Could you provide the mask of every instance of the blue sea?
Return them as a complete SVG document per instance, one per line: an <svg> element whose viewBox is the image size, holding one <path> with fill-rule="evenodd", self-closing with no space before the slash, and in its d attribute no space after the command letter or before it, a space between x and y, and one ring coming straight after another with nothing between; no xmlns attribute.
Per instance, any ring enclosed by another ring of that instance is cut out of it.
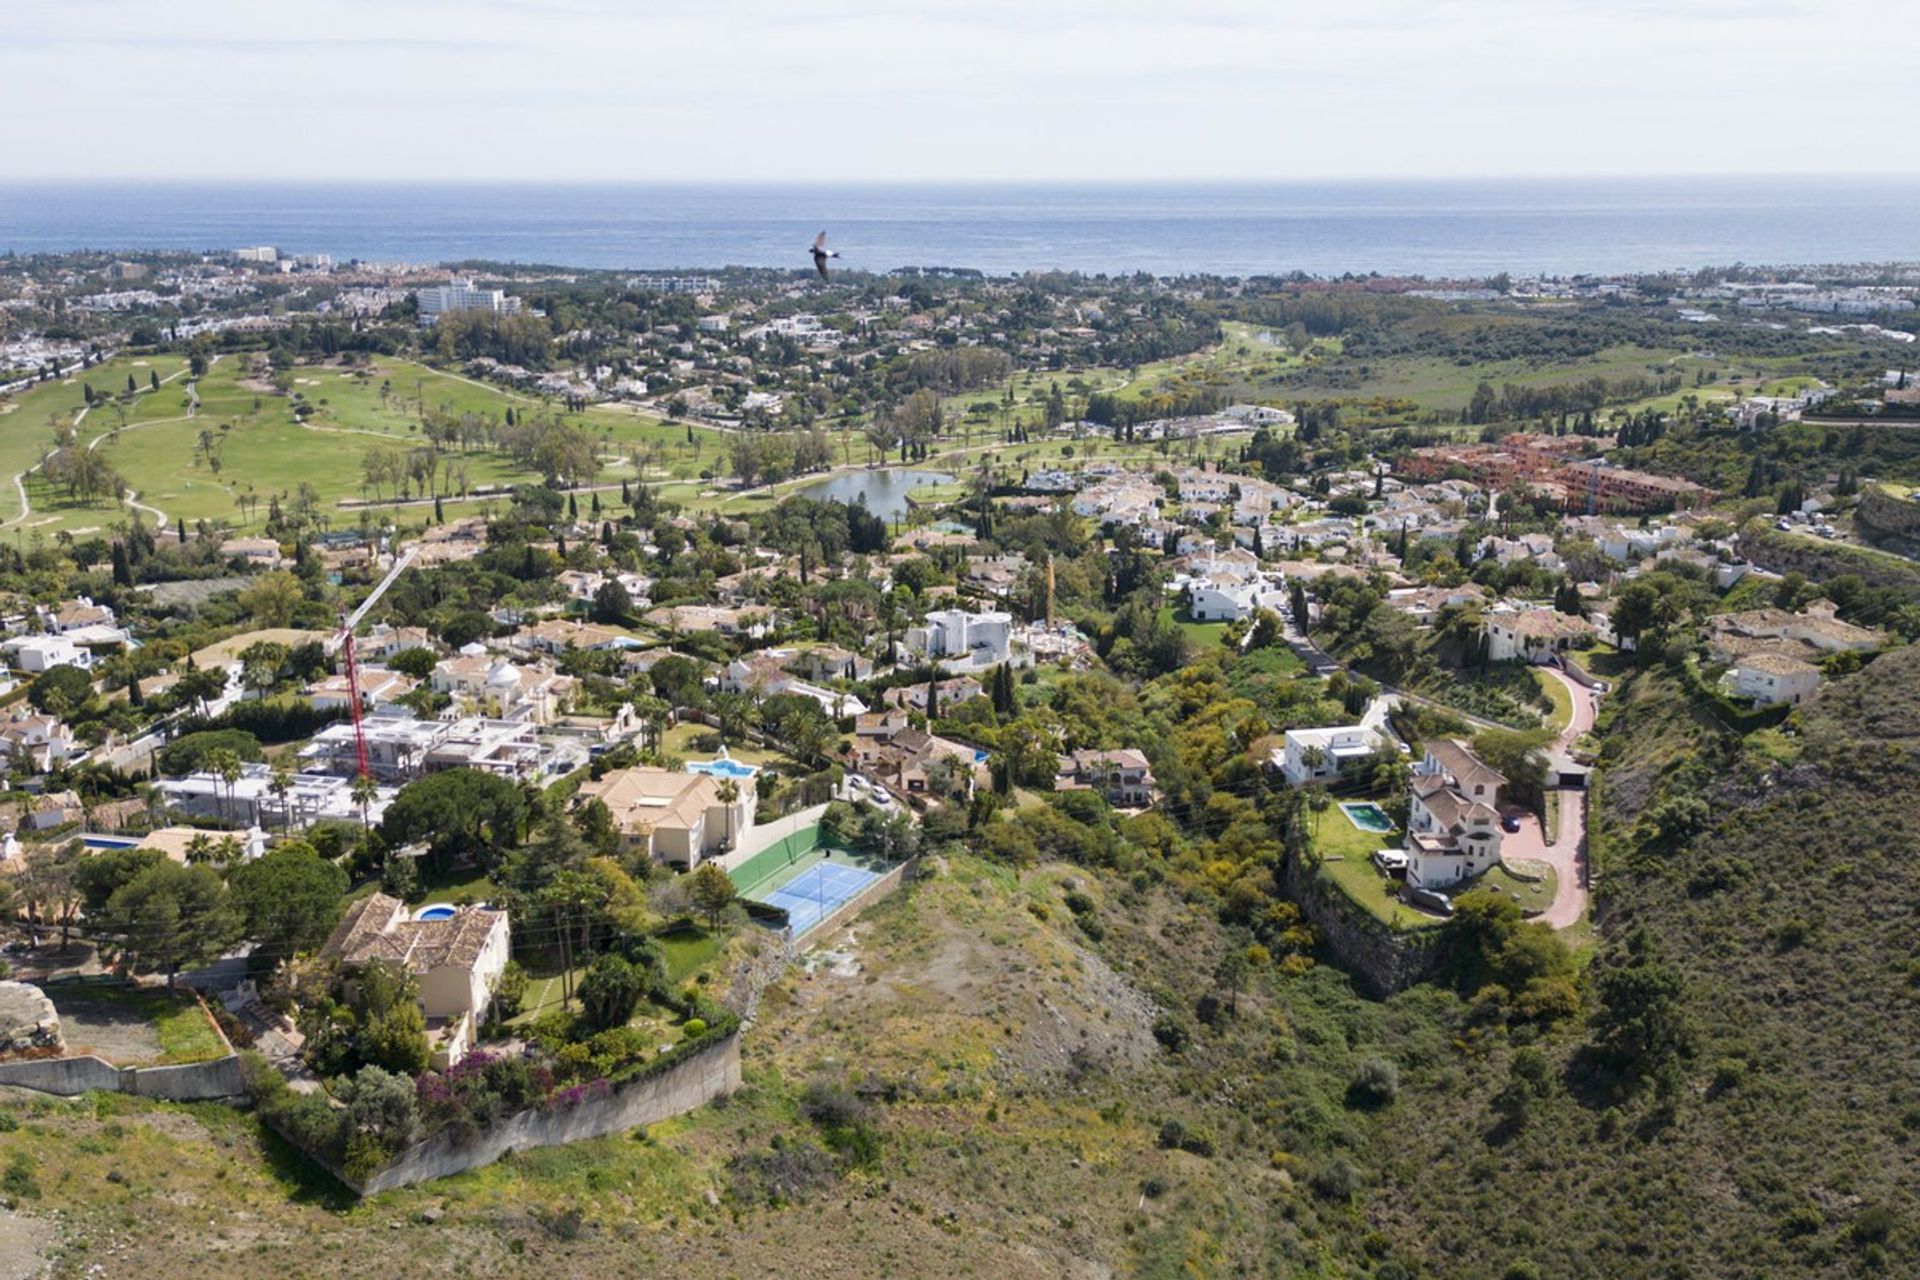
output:
<svg viewBox="0 0 1920 1280"><path fill-rule="evenodd" d="M1243 184L1034 185L180 184L0 184L0 251L216 249L271 243L285 253L330 253L334 258L435 263L473 258L616 269L718 268L729 265L805 268L812 236L824 227L846 266L879 271L904 266L971 268L998 275L1046 268L1157 275L1370 272L1463 278L1496 273L1607 273L1721 265L1920 260L1920 177L1319 182Z"/></svg>

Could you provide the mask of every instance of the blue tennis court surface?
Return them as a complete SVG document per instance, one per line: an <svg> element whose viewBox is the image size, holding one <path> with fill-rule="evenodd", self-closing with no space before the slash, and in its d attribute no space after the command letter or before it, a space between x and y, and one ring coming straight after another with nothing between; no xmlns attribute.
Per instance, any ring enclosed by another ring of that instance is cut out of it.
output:
<svg viewBox="0 0 1920 1280"><path fill-rule="evenodd" d="M828 916L880 878L881 874L843 863L819 862L807 868L791 880L777 888L758 896L760 900L787 910L793 935L797 939L803 937Z"/></svg>

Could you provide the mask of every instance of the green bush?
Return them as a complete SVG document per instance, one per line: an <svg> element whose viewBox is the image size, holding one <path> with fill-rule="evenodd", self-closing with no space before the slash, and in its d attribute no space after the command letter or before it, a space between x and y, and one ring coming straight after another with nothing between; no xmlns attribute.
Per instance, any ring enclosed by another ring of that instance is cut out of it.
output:
<svg viewBox="0 0 1920 1280"><path fill-rule="evenodd" d="M1400 1086L1398 1068L1391 1062L1378 1057L1369 1057L1361 1066L1348 1085L1347 1098L1349 1105L1371 1109L1385 1106L1393 1102L1397 1096Z"/></svg>

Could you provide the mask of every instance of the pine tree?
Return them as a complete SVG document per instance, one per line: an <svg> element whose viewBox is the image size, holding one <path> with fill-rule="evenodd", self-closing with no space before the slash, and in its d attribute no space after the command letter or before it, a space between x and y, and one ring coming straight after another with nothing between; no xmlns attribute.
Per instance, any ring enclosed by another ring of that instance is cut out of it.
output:
<svg viewBox="0 0 1920 1280"><path fill-rule="evenodd" d="M444 510L441 495L436 495L434 501L434 519L436 524L445 524L445 519Z"/></svg>

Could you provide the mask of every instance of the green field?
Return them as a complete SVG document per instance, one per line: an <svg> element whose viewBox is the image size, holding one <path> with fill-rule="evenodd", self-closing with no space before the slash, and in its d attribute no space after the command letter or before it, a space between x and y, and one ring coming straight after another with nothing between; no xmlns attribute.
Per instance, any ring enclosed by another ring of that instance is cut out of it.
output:
<svg viewBox="0 0 1920 1280"><path fill-rule="evenodd" d="M79 421L80 440L106 452L150 518L222 521L237 529L262 524L272 497L287 498L303 483L312 485L334 525L355 521L368 498L375 516L399 520L426 518L432 498L415 496L410 505L393 505L393 494L367 488L362 461L373 447L415 448L427 444L420 427L423 413L474 414L499 421L507 412L553 412L536 399L390 356L367 368L304 366L292 370L293 392L283 396L247 374L243 356L219 358L196 386L200 402L195 410L178 376L183 362L170 357L113 360L87 372L84 380L99 390L123 388L129 372L143 389L151 371L176 378L157 392L143 390L130 406L106 405L82 414L82 380L33 388L16 399L0 421L0 474L11 476L35 465L51 441L50 421ZM597 406L583 414L560 415L599 438L603 472L596 483L613 488L636 477L635 455L665 495L686 501L702 487L698 474L724 459L726 436L712 429L668 423L617 407ZM459 490L508 485L534 478L510 458L485 446L445 448L435 490L450 495L450 515L477 509L479 500L457 501ZM75 532L104 527L126 518L113 503L78 504L34 474L24 479L32 511L21 524L28 529ZM0 484L0 513L19 521L19 497L11 484ZM304 424L294 416L294 394L314 407Z"/></svg>

